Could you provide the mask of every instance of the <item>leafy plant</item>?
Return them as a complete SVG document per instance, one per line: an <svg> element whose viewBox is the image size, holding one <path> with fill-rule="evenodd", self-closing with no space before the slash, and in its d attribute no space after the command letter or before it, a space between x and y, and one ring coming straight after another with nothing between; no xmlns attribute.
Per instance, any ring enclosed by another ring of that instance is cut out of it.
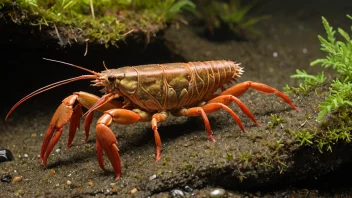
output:
<svg viewBox="0 0 352 198"><path fill-rule="evenodd" d="M216 29L220 29L227 28L234 33L239 36L245 38L245 34L250 31L254 32L253 25L261 21L270 18L266 15L255 17L248 17L248 14L254 6L258 4L258 1L253 1L247 4L242 4L242 0L230 0L226 1L198 0L199 7L195 13L200 19L204 21L210 33L213 35Z"/></svg>
<svg viewBox="0 0 352 198"><path fill-rule="evenodd" d="M339 35L342 36L345 41L337 41L335 37L336 31L331 27L326 19L322 17L323 24L327 34L327 39L325 39L319 35L318 37L321 43L321 50L326 52L329 54L325 58L316 60L311 63L311 66L318 64L326 68L331 66L335 70L341 75L343 81L347 81L352 82L352 41L348 33L343 30L344 29L338 28ZM346 16L352 20L352 16L348 15Z"/></svg>
<svg viewBox="0 0 352 198"><path fill-rule="evenodd" d="M291 78L303 78L304 80L299 86L298 88L293 87L289 87L286 83L285 91L289 92L300 93L304 95L308 94L311 90L315 89L318 85L323 83L326 79L325 75L324 77L324 72L319 73L321 74L315 75L311 75L306 72L307 71L297 69L296 72L296 74L292 75L291 74Z"/></svg>
<svg viewBox="0 0 352 198"><path fill-rule="evenodd" d="M323 67L332 67L339 75L331 84L329 95L324 102L319 105L319 115L317 116L317 120L322 120L328 112L341 108L352 107L352 42L351 38L347 32L340 28L337 29L338 33L345 40L340 41L335 38L336 31L331 27L326 19L322 16L322 22L327 35L326 39L319 35L318 38L321 44L321 50L328 53L325 58L318 59L312 62L311 66L319 64ZM291 76L291 78L304 78L304 81L300 84L299 88L292 88L286 85L285 90L299 92L304 94L308 92L319 84L324 82L325 78L323 72L319 75L316 76L308 74L304 71L296 70L297 74ZM348 15L346 16L352 20L352 16Z"/></svg>
<svg viewBox="0 0 352 198"><path fill-rule="evenodd" d="M295 136L297 141L300 142L301 147L303 145L309 145L313 144L312 139L313 141L314 136L315 135L308 131L294 131Z"/></svg>
<svg viewBox="0 0 352 198"><path fill-rule="evenodd" d="M335 37L335 30L331 27L326 19L322 17L323 24L327 35L327 39L325 39L321 36L318 37L321 43L321 50L327 52L328 54L325 58L316 60L311 63L311 66L318 64L326 68L331 67L339 73L341 79L337 79L332 82L329 96L319 107L320 112L316 120L321 120L327 113L339 108L350 106L352 107L352 45L352 41L348 33L342 29L338 28L339 35L346 41L337 41ZM346 16L352 20L352 16L348 15Z"/></svg>
<svg viewBox="0 0 352 198"><path fill-rule="evenodd" d="M273 127L285 122L287 122L287 120L282 118L281 117L274 114L270 114L271 120L272 121L269 121L267 126L266 129L272 129Z"/></svg>

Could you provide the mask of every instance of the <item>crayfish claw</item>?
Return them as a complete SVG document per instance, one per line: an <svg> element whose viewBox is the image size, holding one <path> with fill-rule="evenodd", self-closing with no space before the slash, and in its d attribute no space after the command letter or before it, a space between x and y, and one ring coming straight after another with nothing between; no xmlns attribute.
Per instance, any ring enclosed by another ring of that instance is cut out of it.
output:
<svg viewBox="0 0 352 198"><path fill-rule="evenodd" d="M82 114L82 109L80 104L77 104L73 110L73 112L70 120L69 133L68 143L66 149L66 150L70 148L76 133L77 129L81 128L80 127L80 119L83 113Z"/></svg>
<svg viewBox="0 0 352 198"><path fill-rule="evenodd" d="M96 152L98 163L101 169L104 170L105 170L105 167L103 157L103 150L97 138L96 141Z"/></svg>
<svg viewBox="0 0 352 198"><path fill-rule="evenodd" d="M121 163L119 153L119 151L117 147L117 140L112 131L104 124L98 123L96 127L96 137L97 145L96 143L97 151L97 159L100 167L101 167L104 171L105 167L103 162L102 151L104 151L108 158L114 170L116 176L116 180L120 179L121 171Z"/></svg>
<svg viewBox="0 0 352 198"><path fill-rule="evenodd" d="M52 150L60 138L62 134L63 130L63 128L58 128L60 129L56 129L56 131L54 135L49 143L49 144L45 152L45 154L42 162L45 168L46 168L46 166L47 160Z"/></svg>
<svg viewBox="0 0 352 198"><path fill-rule="evenodd" d="M79 127L79 111L77 105L73 111L72 105L76 100L78 96L76 95L71 95L64 99L60 106L56 110L51 120L48 128L45 134L41 149L40 158L42 163L46 168L46 163L49 156L52 150L61 136L64 127L70 120L71 124L70 127L70 131L68 147L69 147L72 141L77 127Z"/></svg>
<svg viewBox="0 0 352 198"><path fill-rule="evenodd" d="M89 135L90 126L92 122L93 118L93 114L94 116L93 112L90 112L90 114L89 112L85 118L84 125L85 135L86 133L85 142L87 142L88 141Z"/></svg>

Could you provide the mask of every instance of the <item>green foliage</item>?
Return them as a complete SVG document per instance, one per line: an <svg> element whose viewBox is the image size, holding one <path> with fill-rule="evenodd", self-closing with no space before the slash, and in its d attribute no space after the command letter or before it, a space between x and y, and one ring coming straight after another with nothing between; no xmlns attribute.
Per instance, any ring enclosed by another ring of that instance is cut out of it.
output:
<svg viewBox="0 0 352 198"><path fill-rule="evenodd" d="M342 29L338 27L338 31L340 35L345 41L337 41L335 37L336 31L331 27L326 19L322 17L323 24L327 34L327 39L325 39L319 35L318 37L321 43L321 50L328 53L328 54L325 58L316 60L311 63L312 66L319 64L326 68L331 66L335 70L341 75L343 81L347 80L352 82L352 41L348 33ZM347 15L351 20L352 20L351 16Z"/></svg>
<svg viewBox="0 0 352 198"><path fill-rule="evenodd" d="M61 0L54 1L50 0L17 0L16 3L22 9L18 12L26 12L26 14L16 13L15 9L10 9L13 5L11 0L5 0L4 6L8 6L10 11L9 15L15 23L29 22L29 24L37 26L42 30L42 26L49 26L58 29L60 26L60 32L56 31L59 38L62 37L67 40L76 39L78 36L83 38L83 40L96 41L107 46L111 44L116 46L116 42L122 40L128 35L133 32L155 32L164 27L166 23L172 20L182 9L195 7L191 0L153 0L149 1L139 0Z"/></svg>
<svg viewBox="0 0 352 198"><path fill-rule="evenodd" d="M337 80L334 80L332 84L331 83L330 93L326 100L320 104L319 108L320 112L317 118L317 120L322 120L325 115L333 110L343 107L351 106L352 107L352 82L342 83L339 79L335 79Z"/></svg>
<svg viewBox="0 0 352 198"><path fill-rule="evenodd" d="M245 151L241 153L240 153L239 157L239 161L241 162L245 162L244 163L246 166L253 157L253 154L250 152Z"/></svg>
<svg viewBox="0 0 352 198"><path fill-rule="evenodd" d="M290 92L296 93L300 93L304 95L308 94L311 90L315 89L318 85L323 83L326 79L325 75L324 77L324 72L319 73L321 74L315 75L311 75L306 72L307 71L297 69L296 72L296 74L292 75L291 74L291 78L303 78L304 80L299 86L298 88L293 87L289 87L286 83L285 91Z"/></svg>
<svg viewBox="0 0 352 198"><path fill-rule="evenodd" d="M288 121L284 119L279 116L278 116L274 114L270 114L271 120L270 122L269 120L267 127L265 128L270 129L274 128L273 127L285 122L286 122Z"/></svg>
<svg viewBox="0 0 352 198"><path fill-rule="evenodd" d="M325 39L321 36L318 37L321 43L321 50L327 52L328 54L325 58L316 60L311 63L312 66L319 64L324 67L331 67L340 74L341 79L337 79L332 82L329 96L319 107L320 112L318 116L317 120L322 120L327 113L339 108L347 107L348 106L352 106L352 45L352 41L348 33L338 27L338 31L340 35L345 41L337 41L335 37L335 30L331 27L326 19L322 17L323 24L327 35L327 39ZM351 16L347 15L351 20L352 20Z"/></svg>
<svg viewBox="0 0 352 198"><path fill-rule="evenodd" d="M254 32L253 25L261 21L269 18L269 16L267 15L255 17L248 17L248 14L253 7L258 4L258 1L253 1L247 4L242 4L240 0L229 0L228 2L208 0L198 0L199 4L198 9L195 13L200 19L204 20L206 25L211 33L214 33L214 29L219 29L225 26L231 30L231 31L240 36L244 36L244 31L250 31Z"/></svg>
<svg viewBox="0 0 352 198"><path fill-rule="evenodd" d="M195 4L190 0L147 0L149 1L143 0L131 0L131 4L135 7L139 8L143 8L147 10L147 12L149 12L155 17L156 21L169 21L175 17L178 13L184 9L193 10L196 8Z"/></svg>
<svg viewBox="0 0 352 198"><path fill-rule="evenodd" d="M318 64L326 68L331 67L339 74L338 78L332 81L329 95L325 101L320 104L319 108L320 112L316 120L322 120L326 114L334 110L347 107L352 105L352 42L351 38L347 32L340 28L338 28L338 32L344 41L340 41L335 38L336 31L331 27L326 19L322 16L322 22L327 35L326 39L319 35L318 37L321 44L321 50L328 53L325 58L315 60L311 63L311 67ZM325 78L323 72L316 76L307 74L305 71L296 70L297 74L291 76L291 78L304 78L304 81L300 84L299 88L293 88L286 85L285 90L288 91L292 91L298 93L306 94L318 85L324 82ZM348 15L346 16L352 20L352 16Z"/></svg>
<svg viewBox="0 0 352 198"><path fill-rule="evenodd" d="M295 136L297 141L300 142L301 147L303 145L310 145L314 143L312 142L314 137L314 133L313 135L310 131L301 131L295 130L297 131L294 131Z"/></svg>

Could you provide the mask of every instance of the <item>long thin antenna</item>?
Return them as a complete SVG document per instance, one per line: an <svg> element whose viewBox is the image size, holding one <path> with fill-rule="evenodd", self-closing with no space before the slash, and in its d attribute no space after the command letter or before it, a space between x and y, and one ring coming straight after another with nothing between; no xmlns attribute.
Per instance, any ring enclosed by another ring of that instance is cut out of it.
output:
<svg viewBox="0 0 352 198"><path fill-rule="evenodd" d="M98 77L94 75L82 75L84 76L80 76L64 80L50 84L35 91L29 94L16 103L9 111L5 118L5 122L6 121L10 114L21 104L25 101L34 96L51 89L68 83L80 80L92 79L96 79Z"/></svg>
<svg viewBox="0 0 352 198"><path fill-rule="evenodd" d="M43 59L48 61L55 62L67 65L78 68L79 69L86 71L95 75L97 76L101 75L99 73L88 69L80 66L65 62L52 59L44 58Z"/></svg>
<svg viewBox="0 0 352 198"><path fill-rule="evenodd" d="M104 68L108 71L110 70L106 67L105 62L104 60L103 62Z"/></svg>

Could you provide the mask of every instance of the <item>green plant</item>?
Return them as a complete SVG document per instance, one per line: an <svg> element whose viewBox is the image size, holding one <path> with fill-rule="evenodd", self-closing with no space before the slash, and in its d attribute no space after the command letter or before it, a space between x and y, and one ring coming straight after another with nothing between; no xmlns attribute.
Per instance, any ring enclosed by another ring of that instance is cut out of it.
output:
<svg viewBox="0 0 352 198"><path fill-rule="evenodd" d="M321 43L321 50L327 52L328 54L325 58L316 60L311 63L312 67L313 66L320 63L324 68L331 67L339 73L341 79L335 79L331 84L330 93L328 97L319 107L320 112L316 120L322 120L327 113L332 111L336 109L348 106L352 106L352 45L352 41L348 33L342 29L338 27L338 31L340 35L345 41L337 41L335 37L336 31L331 27L326 19L322 17L323 24L327 35L327 39L325 39L321 36L318 37ZM346 16L352 20L352 16L348 15Z"/></svg>
<svg viewBox="0 0 352 198"><path fill-rule="evenodd" d="M154 16L157 21L169 21L173 18L181 11L184 9L193 10L196 8L195 4L190 0L152 0L148 1L144 0L132 0L131 2L134 7L143 8L147 10L153 10L153 18Z"/></svg>
<svg viewBox="0 0 352 198"><path fill-rule="evenodd" d="M327 35L326 39L319 35L318 38L321 44L321 50L328 53L325 58L314 60L316 61L311 62L311 66L319 64L323 67L332 67L339 75L336 79L332 81L330 88L329 96L319 106L320 111L317 120L322 120L328 112L341 108L352 107L352 42L351 38L347 32L340 28L336 29L344 41L338 41L335 37L336 31L331 27L326 19L322 16L322 22ZM307 93L313 88L325 80L324 74L322 73L316 76L310 75L303 71L297 70L297 74L290 77L294 78L305 78L304 82L300 84L300 88L292 88L286 85L285 90L290 91L295 91L303 93ZM348 15L346 16L352 20L352 16Z"/></svg>
<svg viewBox="0 0 352 198"><path fill-rule="evenodd" d="M335 37L336 31L331 27L326 19L322 16L322 21L327 35L327 39L325 39L319 35L318 37L321 43L321 50L328 53L328 54L325 58L316 60L311 63L312 67L313 66L320 63L324 68L331 67L338 72L341 76L343 81L347 81L352 82L352 41L348 33L342 29L338 28L339 35L346 41L337 41ZM352 20L352 16L348 15L347 17Z"/></svg>
<svg viewBox="0 0 352 198"><path fill-rule="evenodd" d="M240 153L239 157L239 161L242 162L247 165L252 158L253 158L253 154L251 152L247 152L245 151L241 153Z"/></svg>
<svg viewBox="0 0 352 198"><path fill-rule="evenodd" d="M304 95L307 95L310 91L314 89L319 85L323 83L326 79L325 75L324 77L324 72L319 73L321 74L315 75L311 75L306 72L307 71L297 69L296 72L296 74L292 75L291 74L291 78L303 78L304 80L305 81L301 82L298 88L294 87L289 87L287 83L286 86L284 89L286 92L300 93Z"/></svg>
<svg viewBox="0 0 352 198"><path fill-rule="evenodd" d="M340 140L349 143L351 142L351 135L352 127L350 126L342 126L341 128L337 128L333 129L328 128L328 129L327 133L322 134L322 137L319 138L315 141L318 143L317 146L320 152L323 153L323 148L326 148L326 151L328 151L332 152L332 145L333 145Z"/></svg>
<svg viewBox="0 0 352 198"><path fill-rule="evenodd" d="M279 116L278 116L274 114L270 114L271 120L272 121L269 121L267 126L266 129L271 129L275 126L285 122L286 122L288 121L284 119Z"/></svg>
<svg viewBox="0 0 352 198"><path fill-rule="evenodd" d="M220 29L225 27L237 35L241 37L245 37L245 32L254 32L253 25L261 21L269 18L268 15L259 16L255 17L249 17L248 14L252 8L258 4L258 1L252 1L251 3L243 4L241 0L229 0L225 2L223 1L202 0L198 0L199 4L198 9L195 13L201 20L205 21L207 27L211 34L214 34L214 29Z"/></svg>
<svg viewBox="0 0 352 198"><path fill-rule="evenodd" d="M313 144L312 139L313 141L314 136L315 135L308 131L301 131L295 130L297 131L294 131L295 136L297 141L300 142L301 147L303 145L309 145Z"/></svg>

